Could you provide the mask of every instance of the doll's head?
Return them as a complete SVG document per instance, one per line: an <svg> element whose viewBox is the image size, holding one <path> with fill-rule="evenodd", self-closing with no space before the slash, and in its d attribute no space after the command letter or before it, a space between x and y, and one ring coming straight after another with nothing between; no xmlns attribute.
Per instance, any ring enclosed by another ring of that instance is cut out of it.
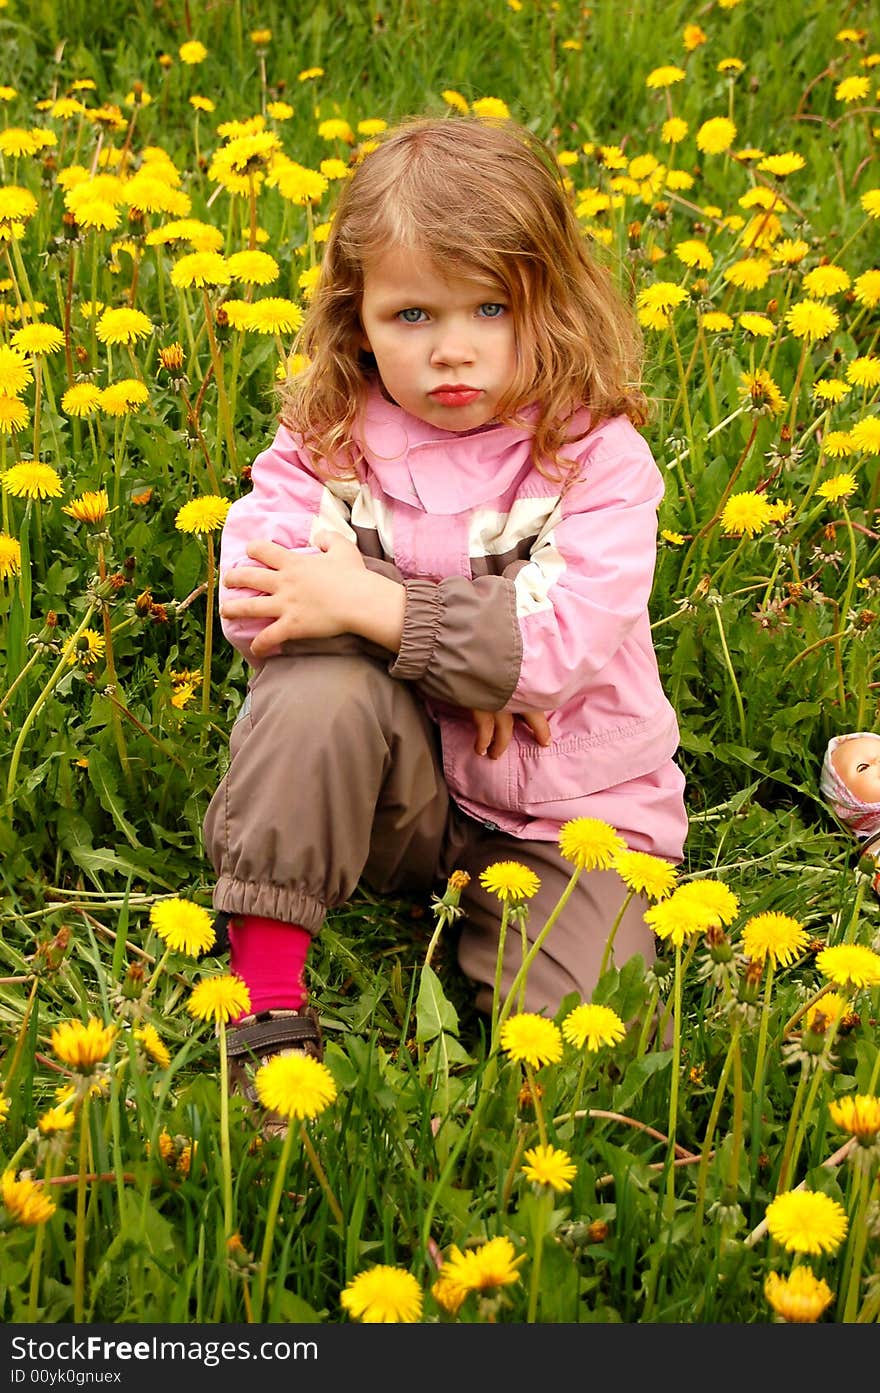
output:
<svg viewBox="0 0 880 1393"><path fill-rule="evenodd" d="M536 404L535 455L553 461L566 441L572 416L583 405L590 409L594 422L623 413L643 424L647 406L640 389L641 341L637 322L607 269L594 258L552 153L530 132L513 121L495 122L459 117L409 119L383 134L341 187L324 253L319 283L310 302L296 348L310 363L305 372L285 385L282 416L323 462L352 459L354 426L377 367L365 348L361 310L366 276L389 251L412 252L428 260L440 275L496 285L514 322L516 359L508 389L498 403L498 419L511 422L526 405Z"/></svg>
<svg viewBox="0 0 880 1393"><path fill-rule="evenodd" d="M828 743L822 768L820 788L824 798L838 818L852 831L860 842L880 836L880 735L872 732L853 732L833 737Z"/></svg>

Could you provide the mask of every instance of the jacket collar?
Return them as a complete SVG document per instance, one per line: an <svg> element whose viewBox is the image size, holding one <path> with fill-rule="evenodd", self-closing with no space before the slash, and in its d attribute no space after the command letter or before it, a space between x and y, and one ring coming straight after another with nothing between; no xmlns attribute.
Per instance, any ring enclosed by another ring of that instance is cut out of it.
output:
<svg viewBox="0 0 880 1393"><path fill-rule="evenodd" d="M367 464L384 491L400 501L436 515L454 515L497 499L532 468L531 454L532 426L489 425L472 432L447 432L412 416L387 399L376 385L370 391L357 429L358 440Z"/></svg>

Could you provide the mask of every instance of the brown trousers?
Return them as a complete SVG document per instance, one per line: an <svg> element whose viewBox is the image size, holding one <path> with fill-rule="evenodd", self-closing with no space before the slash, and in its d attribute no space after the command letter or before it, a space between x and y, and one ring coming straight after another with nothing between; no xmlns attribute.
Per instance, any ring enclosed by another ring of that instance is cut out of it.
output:
<svg viewBox="0 0 880 1393"><path fill-rule="evenodd" d="M552 842L520 840L465 816L452 802L443 777L437 734L417 694L405 683L391 678L382 664L358 653L311 653L307 656L270 658L254 676L230 738L231 764L209 805L204 822L206 850L216 873L213 907L228 913L249 913L295 923L317 934L328 910L345 904L361 880L376 893L415 895L441 890L452 869L468 871L458 952L461 969L480 987L475 1004L488 1011L495 974L501 907L497 897L481 887L479 873L496 861L516 860L537 872L541 889L529 903L527 934L534 941L570 878L573 869ZM608 934L625 897L624 886L614 871L584 873L528 972L525 1009L555 1014L563 997L572 992L590 1000ZM613 951L618 965L638 951L649 965L655 958L653 935L642 919L648 901L634 896L618 928ZM506 993L522 960L521 931L513 926L506 940L501 986Z"/></svg>

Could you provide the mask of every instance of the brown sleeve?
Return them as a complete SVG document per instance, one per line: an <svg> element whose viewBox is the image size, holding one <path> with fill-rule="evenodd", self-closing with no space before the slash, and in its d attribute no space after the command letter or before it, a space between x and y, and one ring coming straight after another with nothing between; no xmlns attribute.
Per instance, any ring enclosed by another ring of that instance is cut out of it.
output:
<svg viewBox="0 0 880 1393"><path fill-rule="evenodd" d="M516 614L515 588L511 578L492 575L471 580L457 576L438 582L421 579L405 580L406 604L403 632L399 654L388 670L394 678L415 682L423 695L462 707L501 711L517 686L522 657L522 638Z"/></svg>

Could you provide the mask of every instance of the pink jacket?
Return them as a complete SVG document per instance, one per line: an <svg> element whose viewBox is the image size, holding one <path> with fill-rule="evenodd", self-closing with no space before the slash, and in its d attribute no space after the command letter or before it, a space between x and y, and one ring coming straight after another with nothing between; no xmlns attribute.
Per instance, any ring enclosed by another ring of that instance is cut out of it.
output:
<svg viewBox="0 0 880 1393"><path fill-rule="evenodd" d="M616 825L633 847L680 860L686 826L680 773L671 759L678 745L677 720L660 684L647 607L656 560L656 509L663 493L663 480L645 441L624 416L606 421L563 453L579 464L577 480L563 488L532 467L529 429L495 424L470 433L443 432L409 415L373 391L361 426L362 463L357 480L323 480L311 466L308 453L284 425L252 465L252 492L232 504L222 535L220 573L246 561L246 544L261 537L291 548L309 548L319 530L335 530L356 543L369 564L401 580L408 592L400 654L388 655L390 675L415 684L440 728L445 776L454 799L465 812L515 835L553 840L561 823L574 816L599 816ZM524 725L516 723L510 748L498 761L475 755L471 708L546 711L554 741L540 748ZM223 633L246 656L260 622L225 620Z"/></svg>

